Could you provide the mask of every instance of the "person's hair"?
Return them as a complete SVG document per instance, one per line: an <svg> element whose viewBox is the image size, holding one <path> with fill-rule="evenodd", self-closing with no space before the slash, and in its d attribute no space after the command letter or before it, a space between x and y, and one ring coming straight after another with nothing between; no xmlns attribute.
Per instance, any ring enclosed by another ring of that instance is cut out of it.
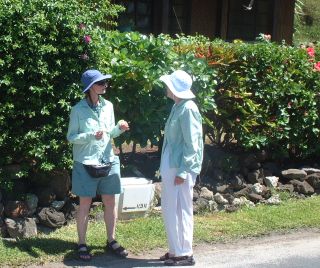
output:
<svg viewBox="0 0 320 268"><path fill-rule="evenodd" d="M85 92L85 96L87 99L88 97L91 103L92 106L93 104L93 103L90 93L90 89Z"/></svg>

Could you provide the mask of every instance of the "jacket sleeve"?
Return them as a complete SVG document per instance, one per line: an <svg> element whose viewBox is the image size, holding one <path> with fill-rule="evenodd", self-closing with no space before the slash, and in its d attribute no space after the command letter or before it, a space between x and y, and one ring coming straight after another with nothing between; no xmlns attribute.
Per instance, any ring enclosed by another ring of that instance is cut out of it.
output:
<svg viewBox="0 0 320 268"><path fill-rule="evenodd" d="M203 139L202 138L202 123L201 116L199 112L195 110L190 108L186 108L183 112L179 119L180 124L184 141L183 148L183 153L180 165L177 172L177 176L181 177L182 179L186 179L188 173L192 172L194 168L198 165L197 160L197 153L201 150L199 140Z"/></svg>
<svg viewBox="0 0 320 268"><path fill-rule="evenodd" d="M70 143L77 144L84 144L88 143L94 139L95 139L94 134L93 132L81 133L79 133L79 117L78 117L76 109L73 107L71 111L68 129L67 135L67 139Z"/></svg>

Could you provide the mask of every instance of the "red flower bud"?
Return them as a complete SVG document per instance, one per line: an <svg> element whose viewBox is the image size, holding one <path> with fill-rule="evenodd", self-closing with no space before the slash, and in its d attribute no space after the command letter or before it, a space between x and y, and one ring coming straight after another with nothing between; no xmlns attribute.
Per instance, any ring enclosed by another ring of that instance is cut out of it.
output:
<svg viewBox="0 0 320 268"><path fill-rule="evenodd" d="M92 40L90 35L85 35L84 38L84 42L87 44L91 42Z"/></svg>
<svg viewBox="0 0 320 268"><path fill-rule="evenodd" d="M309 47L306 49L309 56L311 57L315 57L315 51L313 47Z"/></svg>
<svg viewBox="0 0 320 268"><path fill-rule="evenodd" d="M318 62L314 64L314 70L320 72L320 62Z"/></svg>

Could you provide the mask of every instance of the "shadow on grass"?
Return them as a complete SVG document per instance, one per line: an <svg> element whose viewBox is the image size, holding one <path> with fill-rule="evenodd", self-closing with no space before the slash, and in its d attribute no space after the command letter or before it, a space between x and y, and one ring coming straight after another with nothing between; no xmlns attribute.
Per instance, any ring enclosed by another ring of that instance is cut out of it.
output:
<svg viewBox="0 0 320 268"><path fill-rule="evenodd" d="M121 268L144 267L163 267L163 263L157 259L135 258L135 256L126 258L120 258L110 253L104 251L104 247L98 246L90 245L90 249L93 254L93 257L91 261L82 261L78 259L75 243L55 238L31 238L27 239L22 239L17 241L9 240L3 240L4 246L13 250L17 250L30 256L35 261L27 261L27 263L35 265L39 263L39 257L41 260L41 264L51 262L53 259L45 256L62 256L57 258L57 262L62 259L61 264L57 263L58 267L90 266L101 267L114 267Z"/></svg>
<svg viewBox="0 0 320 268"><path fill-rule="evenodd" d="M65 259L69 258L76 257L75 252L76 244L72 242L66 241L60 239L50 238L31 238L27 239L23 239L15 241L13 240L3 240L4 245L8 248L17 249L21 252L28 254L30 257L37 258L41 257L44 255L63 255Z"/></svg>

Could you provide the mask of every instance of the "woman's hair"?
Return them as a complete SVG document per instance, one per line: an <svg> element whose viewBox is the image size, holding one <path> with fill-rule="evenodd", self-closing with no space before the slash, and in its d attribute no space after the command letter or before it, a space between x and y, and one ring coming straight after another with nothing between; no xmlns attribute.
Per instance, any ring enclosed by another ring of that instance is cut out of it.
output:
<svg viewBox="0 0 320 268"><path fill-rule="evenodd" d="M90 89L86 91L85 94L85 98L89 98L89 99L91 103L92 106L93 102L90 94Z"/></svg>

